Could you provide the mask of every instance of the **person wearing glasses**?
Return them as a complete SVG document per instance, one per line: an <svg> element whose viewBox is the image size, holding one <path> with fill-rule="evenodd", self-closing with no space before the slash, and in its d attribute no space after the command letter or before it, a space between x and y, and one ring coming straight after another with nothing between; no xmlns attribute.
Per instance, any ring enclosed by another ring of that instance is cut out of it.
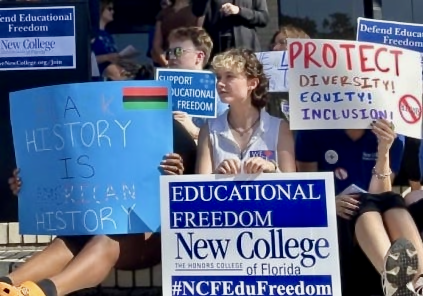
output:
<svg viewBox="0 0 423 296"><path fill-rule="evenodd" d="M99 30L97 33L97 35L92 44L92 49L96 57L99 69L100 74L104 73L108 67L114 64L117 64L120 58L117 49L115 42L112 36L106 31L106 25L113 21L114 15L114 11L113 0L100 0L100 21ZM111 75L113 72L113 67L110 67Z"/></svg>
<svg viewBox="0 0 423 296"><path fill-rule="evenodd" d="M166 58L170 68L190 70L203 70L206 64L208 63L213 46L213 43L210 37L204 29L200 27L184 27L173 30L170 34L168 38L169 49L166 52ZM174 111L174 119L181 123L195 140L198 140L199 128L207 122L202 118L190 117L184 112L178 111ZM226 104L222 103L220 99L217 99L217 115L224 113L229 106Z"/></svg>

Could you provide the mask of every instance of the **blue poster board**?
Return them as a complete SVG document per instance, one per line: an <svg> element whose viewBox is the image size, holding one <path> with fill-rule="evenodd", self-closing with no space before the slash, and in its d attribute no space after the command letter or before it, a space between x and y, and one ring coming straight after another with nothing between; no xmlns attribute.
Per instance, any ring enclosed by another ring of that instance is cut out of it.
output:
<svg viewBox="0 0 423 296"><path fill-rule="evenodd" d="M38 88L10 93L11 117L16 158L23 184L19 197L19 211L20 233L27 234L70 235L97 234L118 234L154 232L160 228L159 189L159 180L160 174L158 167L164 155L173 151L173 142L170 83L155 81L130 81L126 82L102 82L62 85Z"/></svg>
<svg viewBox="0 0 423 296"><path fill-rule="evenodd" d="M76 68L75 16L75 7L67 6L60 7L46 7L0 8L0 71L5 70L70 69Z"/></svg>
<svg viewBox="0 0 423 296"><path fill-rule="evenodd" d="M419 52L422 54L421 61L423 65L423 24L417 24L397 22L381 20L377 20L362 18L358 18L357 41L371 42L375 43L388 45L407 49Z"/></svg>
<svg viewBox="0 0 423 296"><path fill-rule="evenodd" d="M206 118L215 118L217 115L217 103L216 80L214 73L207 71L186 70L174 69L166 69L158 68L156 71L156 79L160 81L171 81L172 83L173 111L180 111L185 112L190 116Z"/></svg>

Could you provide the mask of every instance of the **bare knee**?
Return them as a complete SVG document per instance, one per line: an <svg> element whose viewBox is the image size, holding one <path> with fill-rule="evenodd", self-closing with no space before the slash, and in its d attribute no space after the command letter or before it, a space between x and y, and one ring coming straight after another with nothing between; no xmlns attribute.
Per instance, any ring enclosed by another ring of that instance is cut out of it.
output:
<svg viewBox="0 0 423 296"><path fill-rule="evenodd" d="M98 256L99 260L105 260L110 261L113 265L117 262L120 253L120 249L119 242L107 236L103 235L94 236L88 243L87 246L93 249L93 255Z"/></svg>
<svg viewBox="0 0 423 296"><path fill-rule="evenodd" d="M408 206L422 199L423 199L423 190L416 190L409 192L404 198L406 205Z"/></svg>

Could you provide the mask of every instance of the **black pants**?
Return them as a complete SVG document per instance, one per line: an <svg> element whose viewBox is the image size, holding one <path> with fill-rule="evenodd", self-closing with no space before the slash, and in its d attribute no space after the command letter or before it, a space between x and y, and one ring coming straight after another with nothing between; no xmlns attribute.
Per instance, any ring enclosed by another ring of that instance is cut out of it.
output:
<svg viewBox="0 0 423 296"><path fill-rule="evenodd" d="M342 293L343 296L360 296L383 295L381 284L381 278L379 272L376 270L355 240L355 222L359 216L367 212L377 212L381 214L391 209L398 208L406 208L403 197L392 192L388 192L381 194L360 194L360 200L361 204L357 214L353 220L346 220L338 217L338 235L341 273Z"/></svg>

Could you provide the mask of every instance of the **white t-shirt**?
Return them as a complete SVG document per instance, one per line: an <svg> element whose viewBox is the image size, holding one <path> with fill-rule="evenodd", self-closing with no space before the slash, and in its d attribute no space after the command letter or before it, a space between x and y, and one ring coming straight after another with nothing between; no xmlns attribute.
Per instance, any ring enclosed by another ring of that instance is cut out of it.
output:
<svg viewBox="0 0 423 296"><path fill-rule="evenodd" d="M260 121L258 126L254 132L246 149L242 151L234 138L229 126L227 118L229 110L218 117L208 121L209 131L209 135L212 147L213 159L213 171L218 167L223 160L228 159L240 159L242 163L249 158L254 157L261 157L268 160L272 160L277 162L277 150L279 130L280 124L282 119L270 116L263 108L260 115Z"/></svg>

